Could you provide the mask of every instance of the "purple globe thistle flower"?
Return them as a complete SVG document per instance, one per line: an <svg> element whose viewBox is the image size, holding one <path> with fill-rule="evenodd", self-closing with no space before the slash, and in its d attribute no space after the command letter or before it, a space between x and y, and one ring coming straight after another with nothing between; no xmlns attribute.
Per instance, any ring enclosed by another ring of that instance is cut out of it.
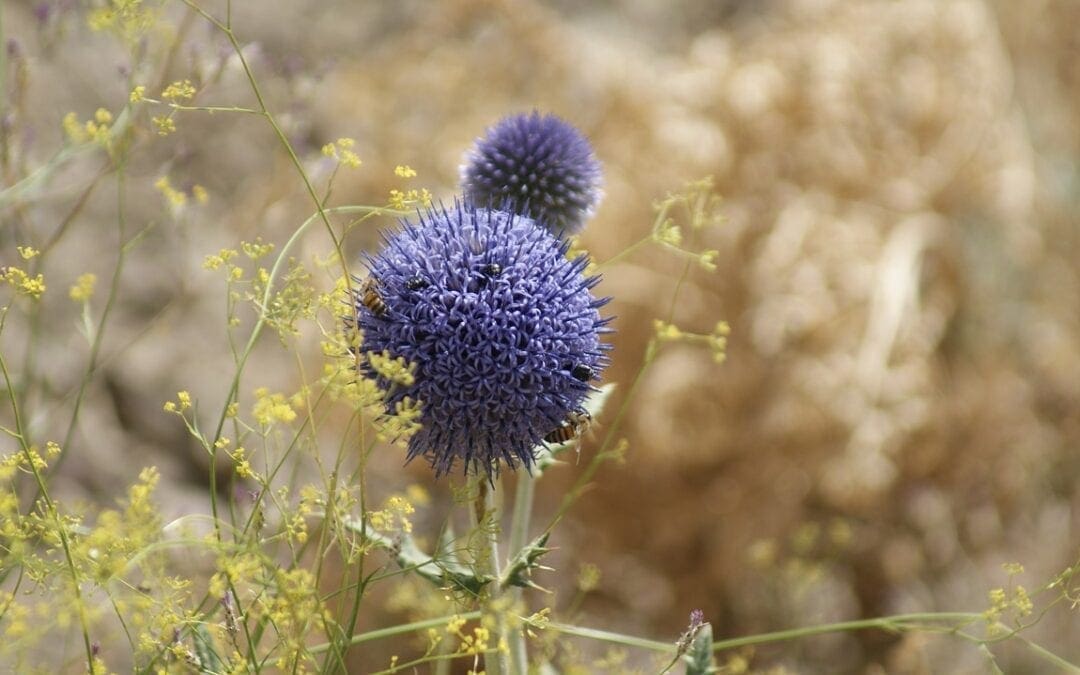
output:
<svg viewBox="0 0 1080 675"><path fill-rule="evenodd" d="M535 112L505 117L488 131L467 154L461 169L461 181L466 197L480 206L505 209L533 218L555 234L571 234L578 231L592 214L601 199L602 170L589 142L576 128L554 115L541 115Z"/></svg>
<svg viewBox="0 0 1080 675"><path fill-rule="evenodd" d="M497 475L501 465L532 467L534 447L576 412L609 360L599 335L610 332L598 310L609 298L597 299L589 291L600 279L584 275L586 257L567 260L568 242L545 231L528 218L457 202L450 208L440 207L418 214L417 222L402 221L402 229L386 237L382 252L364 257L371 276L355 300L357 323L363 332L362 353L401 357L416 366L414 381L408 386L387 381L365 365L366 375L375 377L387 392L387 410L407 397L422 401L421 429L409 441L408 460L424 455L439 475L450 472L459 459L467 471Z"/></svg>

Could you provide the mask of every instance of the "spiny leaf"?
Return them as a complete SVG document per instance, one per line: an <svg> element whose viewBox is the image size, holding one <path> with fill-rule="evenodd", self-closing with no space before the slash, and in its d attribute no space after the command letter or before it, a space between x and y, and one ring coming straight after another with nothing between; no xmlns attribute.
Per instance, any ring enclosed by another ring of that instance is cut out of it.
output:
<svg viewBox="0 0 1080 675"><path fill-rule="evenodd" d="M544 533L522 548L510 563L504 576L503 586L531 587L543 590L531 580L531 574L534 569L549 569L539 564L539 558L554 549L545 547L549 537L549 533Z"/></svg>

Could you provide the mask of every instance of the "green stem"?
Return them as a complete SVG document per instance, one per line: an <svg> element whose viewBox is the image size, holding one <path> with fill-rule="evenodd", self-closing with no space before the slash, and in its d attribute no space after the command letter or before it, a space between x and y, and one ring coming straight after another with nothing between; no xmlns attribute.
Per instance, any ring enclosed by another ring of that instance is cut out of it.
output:
<svg viewBox="0 0 1080 675"><path fill-rule="evenodd" d="M457 615L446 616L375 630L353 636L346 642L350 647L363 643L387 638L399 635L447 625L451 620L458 619L474 620L481 617L482 612L478 610ZM322 653L331 649L333 645L328 643L311 647L308 651L314 654Z"/></svg>
<svg viewBox="0 0 1080 675"><path fill-rule="evenodd" d="M483 537L485 549L477 559L478 576L490 575L496 582L488 584L487 611L493 612L496 624L496 639L497 643L507 636L505 615L506 608L500 606L501 586L497 581L500 576L500 562L498 548L498 517L496 501L496 491L499 480L493 485L489 485L482 475L474 478L479 493L470 510L473 527ZM502 675L510 670L505 654L498 649L493 655L484 654L484 662L486 675Z"/></svg>
<svg viewBox="0 0 1080 675"><path fill-rule="evenodd" d="M738 638L717 641L713 643L713 651L723 651L742 647L804 638L832 633L873 629L899 632L920 628L932 623L952 623L953 625L941 627L949 631L957 630L963 625L983 620L983 615L976 613L948 612L935 613L931 612L898 615L868 619L847 621L772 632Z"/></svg>
<svg viewBox="0 0 1080 675"><path fill-rule="evenodd" d="M527 472L519 473L509 536L509 550L512 558L520 553L528 541L531 516L535 492L535 477ZM513 669L520 674L527 673L528 665L527 647L523 628L511 632L507 637ZM514 607L522 599L523 589L514 588L511 592Z"/></svg>
<svg viewBox="0 0 1080 675"><path fill-rule="evenodd" d="M748 646L780 642L839 632L874 629L900 632L924 627L928 624L940 623L953 624L940 627L939 630L955 631L966 624L981 621L983 615L975 613L921 613L897 615L877 618L833 623L779 631L713 642L713 651L723 651ZM651 640L597 629L552 622L545 627L561 633L664 653L675 653L676 647L675 643Z"/></svg>
<svg viewBox="0 0 1080 675"><path fill-rule="evenodd" d="M1045 648L1019 635L1018 638L1037 654L1058 667L1062 672L1071 673L1074 675L1080 674L1080 668Z"/></svg>
<svg viewBox="0 0 1080 675"><path fill-rule="evenodd" d="M527 472L519 473L516 491L509 538L509 550L516 555L524 547L528 540L530 523L535 491L535 478Z"/></svg>
<svg viewBox="0 0 1080 675"><path fill-rule="evenodd" d="M543 628L553 630L562 634L596 640L663 653L673 653L677 650L674 642L663 642L596 629L555 622L544 624Z"/></svg>

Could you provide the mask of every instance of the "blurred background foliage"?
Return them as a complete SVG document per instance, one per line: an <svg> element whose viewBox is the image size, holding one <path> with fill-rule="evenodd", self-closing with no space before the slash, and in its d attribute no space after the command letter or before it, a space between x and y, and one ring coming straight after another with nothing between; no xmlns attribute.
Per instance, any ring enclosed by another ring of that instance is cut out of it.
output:
<svg viewBox="0 0 1080 675"><path fill-rule="evenodd" d="M580 605L581 623L674 641L692 608L703 609L718 638L828 621L913 611L985 609L988 589L1005 584L1004 562L1023 562L1022 583L1037 587L1076 559L1080 533L1080 9L1076 0L691 0L576 3L474 0L380 2L233 2L233 24L272 109L309 169L325 181L318 148L342 136L354 136L362 168L338 175L331 203L384 203L389 190L403 187L393 167L407 163L436 198L452 199L462 152L496 118L533 108L557 113L583 129L605 165L606 198L580 242L602 261L648 233L654 200L701 176L712 175L726 220L700 244L719 251L718 273L692 272L672 316L679 326L707 334L719 318L731 323L728 362L718 367L694 346L669 345L651 369L622 431L632 444L624 464L608 465L550 542L559 547L539 603L569 603L582 565L596 565L600 580ZM107 503L151 463L163 471L158 496L167 517L206 510L206 459L161 404L188 388L212 411L226 394L220 373L230 372L221 277L202 269L203 257L242 239L282 242L311 212L309 199L267 126L243 114L178 114L175 133L159 140L145 129L129 168L127 218L140 226L156 222L120 278L119 299L68 459L53 484L68 499ZM70 1L6 0L3 9L7 55L7 140L28 168L43 165L62 142L62 118L70 110L83 119L127 101L128 52L115 40L86 28L87 8ZM80 379L87 350L65 289L87 270L108 281L115 262L115 189L100 157L84 154L56 169L45 184L0 212L4 260L22 243L45 241L81 199L85 203L53 254L69 264L53 272L38 326L7 326L6 350L34 339L44 379L32 394L41 409L60 407ZM793 672L979 672L986 657L945 637L872 632L824 637L757 650L755 667L784 666ZM683 260L649 252L606 270L601 292L613 296L618 333L607 379L628 387L657 317L665 317ZM207 93L198 104L252 105L247 83L223 37L179 3L168 3L169 27L148 38L162 53L150 84L188 78ZM450 492L419 463L401 470L402 451L388 448L374 457L372 485L427 484L444 504ZM295 391L296 356L267 339L254 356L253 384ZM1080 662L1077 613L1055 610L1029 636L1067 658ZM205 185L210 201L169 212L153 183L166 174L179 190ZM578 470L572 465L549 473L539 492L539 514L552 513ZM1029 653L1004 646L1000 655L1007 672L1047 672ZM366 224L347 241L353 253L377 242L377 226ZM298 259L327 254L327 243L308 236ZM298 353L316 362L318 335L303 335Z"/></svg>

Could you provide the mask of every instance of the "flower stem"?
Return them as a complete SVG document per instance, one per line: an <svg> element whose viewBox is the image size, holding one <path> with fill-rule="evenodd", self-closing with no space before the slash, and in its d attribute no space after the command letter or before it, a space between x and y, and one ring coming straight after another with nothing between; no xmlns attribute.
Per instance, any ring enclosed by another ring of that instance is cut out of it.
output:
<svg viewBox="0 0 1080 675"><path fill-rule="evenodd" d="M517 556L529 540L529 529L535 491L535 477L527 472L520 472L516 488L509 540L509 558ZM515 672L522 675L528 672L528 663L527 648L524 635L524 628L510 632L506 637L509 644L511 664ZM515 606L521 598L524 589L514 588L511 594Z"/></svg>
<svg viewBox="0 0 1080 675"><path fill-rule="evenodd" d="M432 628L444 627L450 622L457 618L464 619L475 619L480 617L480 612L469 612L462 614L438 617L371 631L350 637L347 642L348 646L353 646L364 643L383 639L412 632L417 632ZM331 642L310 647L308 651L313 654L325 653L335 647Z"/></svg>
<svg viewBox="0 0 1080 675"><path fill-rule="evenodd" d="M478 491L471 513L474 527L483 539L484 550L477 560L478 575L489 575L494 580L488 585L487 606L488 610L493 612L496 624L496 640L498 645L507 635L505 609L498 604L502 593L501 585L497 582L500 577L500 563L498 547L498 536L497 487L501 480L497 479L493 484L489 484L484 476L476 476ZM505 653L499 648L492 654L484 654L485 669L486 675L501 675L510 672Z"/></svg>

